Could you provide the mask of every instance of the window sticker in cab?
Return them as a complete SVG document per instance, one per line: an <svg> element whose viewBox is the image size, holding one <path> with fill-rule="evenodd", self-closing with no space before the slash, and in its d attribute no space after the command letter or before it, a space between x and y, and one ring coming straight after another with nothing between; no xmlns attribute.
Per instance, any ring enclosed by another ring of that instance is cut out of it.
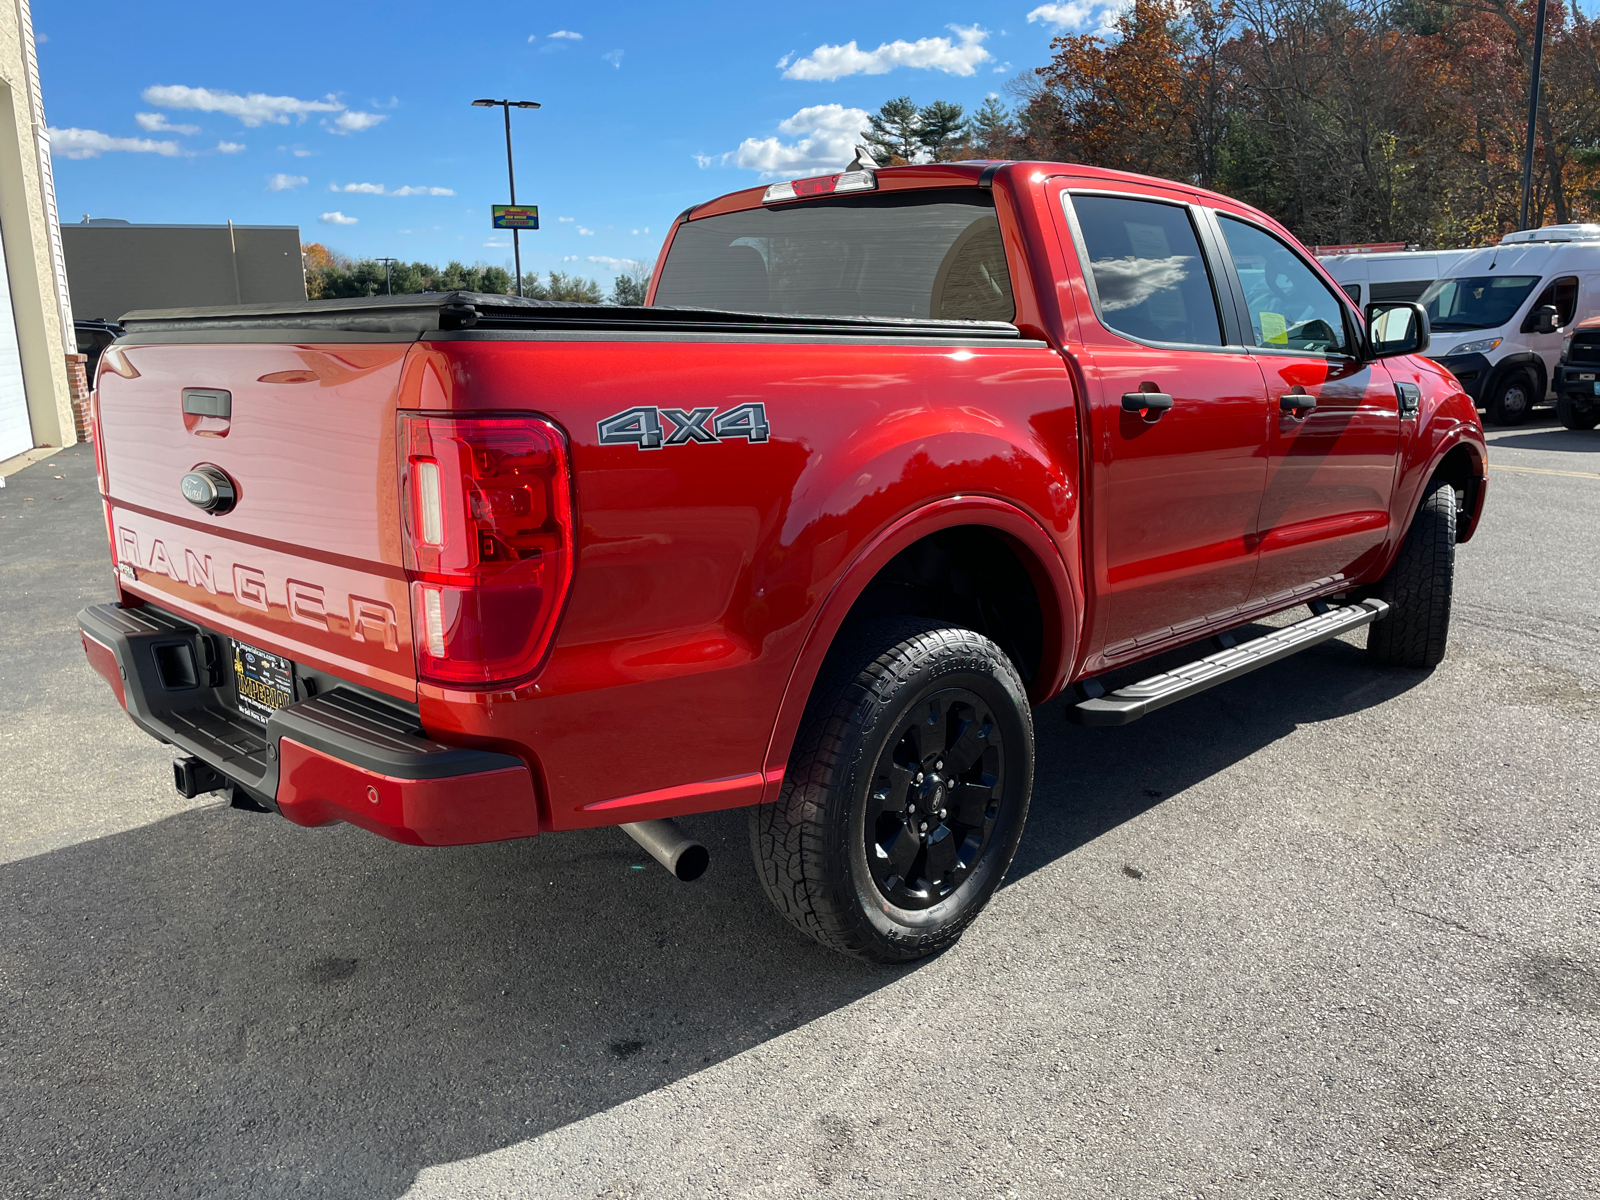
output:
<svg viewBox="0 0 1600 1200"><path fill-rule="evenodd" d="M713 443L741 438L751 443L765 443L771 435L763 403L746 403L717 414L714 407L699 407L689 410L648 406L631 408L597 422L598 438L601 445L631 444L644 451L693 443ZM663 427L664 418L670 431Z"/></svg>

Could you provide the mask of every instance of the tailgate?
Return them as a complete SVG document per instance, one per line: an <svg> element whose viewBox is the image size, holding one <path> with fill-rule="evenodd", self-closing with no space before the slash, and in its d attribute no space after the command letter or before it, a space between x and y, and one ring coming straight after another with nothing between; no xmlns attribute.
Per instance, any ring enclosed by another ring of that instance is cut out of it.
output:
<svg viewBox="0 0 1600 1200"><path fill-rule="evenodd" d="M99 419L107 481L107 518L122 589L229 636L406 700L415 699L415 672L401 544L396 468L396 396L409 341L293 345L244 342L128 345L102 369L98 383ZM220 468L232 480L238 499L231 511L212 516L186 499L179 482L202 464ZM184 391L199 389L188 407L205 411L185 413Z"/></svg>

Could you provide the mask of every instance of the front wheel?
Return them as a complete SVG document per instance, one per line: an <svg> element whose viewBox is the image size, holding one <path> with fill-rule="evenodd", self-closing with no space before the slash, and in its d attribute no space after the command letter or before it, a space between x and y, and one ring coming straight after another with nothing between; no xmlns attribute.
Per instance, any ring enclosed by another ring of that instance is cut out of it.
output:
<svg viewBox="0 0 1600 1200"><path fill-rule="evenodd" d="M905 962L938 952L955 941L997 890L1020 840L1031 793L1034 747L1031 713L1018 671L997 645L975 632L920 618L904 617L868 622L847 633L829 655L802 722L778 801L750 810L750 837L757 870L769 898L792 924L830 948L880 963Z"/></svg>
<svg viewBox="0 0 1600 1200"><path fill-rule="evenodd" d="M1490 390L1486 404L1486 419L1492 424L1506 426L1518 425L1528 420L1534 406L1535 381L1527 371L1513 370L1496 382Z"/></svg>
<svg viewBox="0 0 1600 1200"><path fill-rule="evenodd" d="M1411 667L1435 667L1443 658L1447 644L1453 592L1457 512L1455 491L1445 480L1431 481L1391 569L1378 588L1377 596L1391 606L1387 616L1369 627L1367 648L1370 659L1381 664Z"/></svg>
<svg viewBox="0 0 1600 1200"><path fill-rule="evenodd" d="M1600 423L1600 398L1580 406L1573 398L1564 395L1557 398L1557 417L1566 429L1578 431L1594 430Z"/></svg>

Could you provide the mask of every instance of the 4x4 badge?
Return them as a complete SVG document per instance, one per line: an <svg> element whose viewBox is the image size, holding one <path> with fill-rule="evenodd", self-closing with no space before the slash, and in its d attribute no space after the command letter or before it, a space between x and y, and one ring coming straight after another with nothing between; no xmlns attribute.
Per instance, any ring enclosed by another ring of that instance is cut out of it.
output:
<svg viewBox="0 0 1600 1200"><path fill-rule="evenodd" d="M716 443L727 440L743 439L751 443L763 443L769 440L770 430L763 403L745 403L716 415L714 407L700 407L690 410L649 406L632 408L597 422L598 439L601 444L632 444L643 451L695 443ZM672 432L664 434L662 417L672 426Z"/></svg>

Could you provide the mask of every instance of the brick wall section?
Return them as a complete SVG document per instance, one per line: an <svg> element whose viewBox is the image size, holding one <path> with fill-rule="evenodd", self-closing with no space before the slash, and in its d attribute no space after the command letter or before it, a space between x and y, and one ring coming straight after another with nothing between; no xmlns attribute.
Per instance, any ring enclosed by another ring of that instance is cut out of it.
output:
<svg viewBox="0 0 1600 1200"><path fill-rule="evenodd" d="M87 354L72 353L65 356L72 411L78 441L92 441L89 400L90 392L87 371Z"/></svg>

